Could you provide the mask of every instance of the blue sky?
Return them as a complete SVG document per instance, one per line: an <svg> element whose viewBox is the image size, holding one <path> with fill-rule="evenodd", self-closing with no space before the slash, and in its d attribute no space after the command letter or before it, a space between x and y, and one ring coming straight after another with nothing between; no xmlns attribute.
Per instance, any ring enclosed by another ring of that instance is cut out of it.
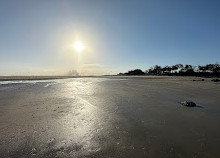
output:
<svg viewBox="0 0 220 158"><path fill-rule="evenodd" d="M195 65L219 62L220 56L220 1L216 0L0 0L0 75L57 75L64 74L71 70L76 70L83 74L91 74L116 73L125 71L136 68L140 68L144 70L156 64L164 66L178 63ZM85 44L86 48L80 55L70 48L76 40Z"/></svg>

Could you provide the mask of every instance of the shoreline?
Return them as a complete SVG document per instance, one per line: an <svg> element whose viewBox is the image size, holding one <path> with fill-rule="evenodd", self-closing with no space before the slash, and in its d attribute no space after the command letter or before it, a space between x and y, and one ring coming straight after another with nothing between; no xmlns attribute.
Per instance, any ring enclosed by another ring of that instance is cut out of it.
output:
<svg viewBox="0 0 220 158"><path fill-rule="evenodd" d="M62 79L75 78L86 77L84 76L0 76L0 81L8 81L23 80L45 80L58 79ZM90 77L92 76L87 76Z"/></svg>
<svg viewBox="0 0 220 158"><path fill-rule="evenodd" d="M141 76L127 76L109 75L104 75L102 76L0 76L0 81L8 81L25 80L43 80L60 79L77 78L126 78L133 79L131 78L138 79L178 79L182 78L189 79L195 79L202 78L200 79L210 80L219 77L209 77L191 76L159 76L153 75L145 76L147 75Z"/></svg>

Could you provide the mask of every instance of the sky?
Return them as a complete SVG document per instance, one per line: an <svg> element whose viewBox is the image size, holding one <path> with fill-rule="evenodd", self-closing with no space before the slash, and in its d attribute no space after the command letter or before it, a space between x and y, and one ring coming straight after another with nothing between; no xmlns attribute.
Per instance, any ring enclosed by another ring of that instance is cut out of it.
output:
<svg viewBox="0 0 220 158"><path fill-rule="evenodd" d="M145 70L156 64L163 66L181 63L182 64L202 65L210 63L219 63L220 55L220 0L0 0L0 75L68 75L75 74L76 71L82 75L88 75L115 74L138 68ZM84 46L84 50L78 53L73 47L75 42L81 42Z"/></svg>

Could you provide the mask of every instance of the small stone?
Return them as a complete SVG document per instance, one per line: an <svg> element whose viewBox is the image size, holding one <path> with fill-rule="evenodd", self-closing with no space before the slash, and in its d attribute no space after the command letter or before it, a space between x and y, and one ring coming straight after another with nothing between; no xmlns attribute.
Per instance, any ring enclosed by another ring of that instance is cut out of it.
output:
<svg viewBox="0 0 220 158"><path fill-rule="evenodd" d="M37 152L35 148L32 148L31 153L31 155L36 155Z"/></svg>
<svg viewBox="0 0 220 158"><path fill-rule="evenodd" d="M46 142L49 144L50 144L54 143L55 139L53 138L50 139Z"/></svg>
<svg viewBox="0 0 220 158"><path fill-rule="evenodd" d="M181 101L183 102L179 102L184 106L191 107L195 107L196 105L194 102L190 101Z"/></svg>

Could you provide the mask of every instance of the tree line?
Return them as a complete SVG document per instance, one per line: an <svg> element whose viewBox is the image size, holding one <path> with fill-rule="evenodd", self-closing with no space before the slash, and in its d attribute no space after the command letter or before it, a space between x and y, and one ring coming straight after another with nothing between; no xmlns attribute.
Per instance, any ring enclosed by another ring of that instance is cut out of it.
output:
<svg viewBox="0 0 220 158"><path fill-rule="evenodd" d="M220 77L220 64L209 64L202 66L194 66L186 64L186 65L181 64L177 64L175 65L167 66L161 67L163 66L156 65L150 68L145 71L143 71L140 69L131 70L127 72L123 73L119 73L118 75L159 75L178 76L190 76L213 77Z"/></svg>

